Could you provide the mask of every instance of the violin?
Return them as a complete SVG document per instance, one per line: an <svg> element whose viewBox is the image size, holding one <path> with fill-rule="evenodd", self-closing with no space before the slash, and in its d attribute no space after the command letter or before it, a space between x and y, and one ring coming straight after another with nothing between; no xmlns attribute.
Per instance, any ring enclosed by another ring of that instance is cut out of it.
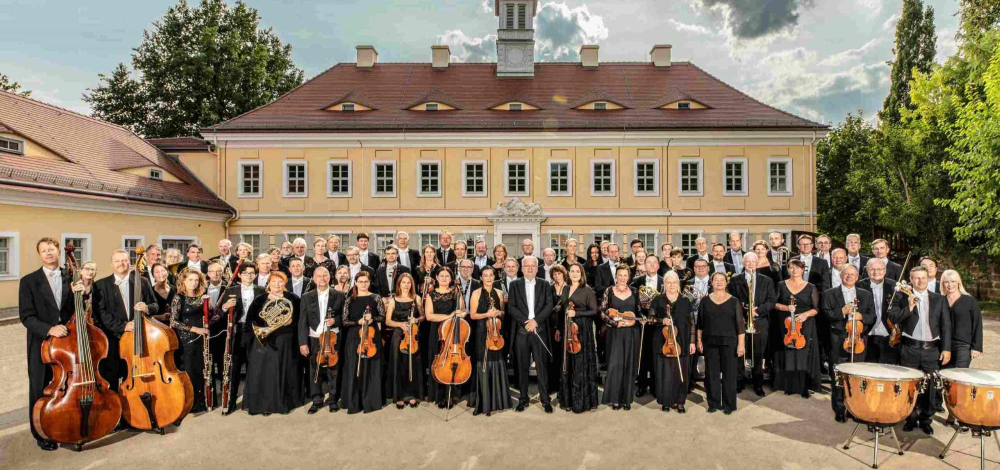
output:
<svg viewBox="0 0 1000 470"><path fill-rule="evenodd" d="M39 433L46 439L65 444L75 444L79 451L84 443L104 437L112 431L119 421L122 413L121 402L98 371L98 363L107 356L108 340L104 333L89 321L90 308L85 307L82 292L74 292L75 313L66 325L69 334L63 337L50 336L42 342L41 353L43 362L52 366L54 377L32 409L32 420ZM74 284L80 280L79 268L74 255L75 248L71 243L65 246L67 270L72 274Z"/></svg>
<svg viewBox="0 0 1000 470"><path fill-rule="evenodd" d="M337 334L332 328L328 327L320 334L319 340L320 348L316 355L316 362L317 366L314 375L314 382L318 382L319 376L319 368L324 367L331 368L336 366L339 361L339 354L337 348ZM321 321L326 322L329 318L329 309L325 316Z"/></svg>
<svg viewBox="0 0 1000 470"><path fill-rule="evenodd" d="M565 351L570 354L579 354L582 348L579 337L579 327L570 317L566 316L566 323L564 331L564 335ZM567 310L575 310L575 306L573 302L569 302Z"/></svg>
<svg viewBox="0 0 1000 470"><path fill-rule="evenodd" d="M851 310L847 317L847 323L845 326L846 333L847 335L843 343L844 350L851 353L851 362L854 362L854 355L864 353L865 349L865 342L861 335L864 326L861 315L857 310L858 302L856 298L851 306Z"/></svg>
<svg viewBox="0 0 1000 470"><path fill-rule="evenodd" d="M120 356L126 362L127 374L120 387L119 394L123 407L122 416L134 429L155 430L163 434L165 426L180 422L192 409L194 398L193 385L187 373L179 370L175 364L174 358L179 343L176 335L172 329L142 312L133 312L133 331L125 331L120 338ZM142 298L142 274L145 270L144 247L139 245L136 249L137 259L133 272L134 289L132 295L133 303L139 303Z"/></svg>
<svg viewBox="0 0 1000 470"><path fill-rule="evenodd" d="M465 353L470 331L469 323L464 319L457 316L453 316L439 325L440 348L432 363L431 370L434 377L439 383L446 385L455 385L464 384L471 376L472 369L470 357Z"/></svg>
<svg viewBox="0 0 1000 470"><path fill-rule="evenodd" d="M486 345L488 350L495 351L499 351L503 349L505 343L502 333L501 334L502 323L499 317L488 318L485 325L486 331ZM494 310L496 309L492 294L490 297L490 310Z"/></svg>
<svg viewBox="0 0 1000 470"><path fill-rule="evenodd" d="M668 302L666 309L668 324L663 327L661 331L664 337L664 343L661 350L661 354L666 357L680 357L680 351L676 339L677 331L673 323L671 316L671 307Z"/></svg>
<svg viewBox="0 0 1000 470"><path fill-rule="evenodd" d="M412 324L408 323L407 327L402 330L404 335L399 346L400 351L411 355L416 354L419 350L419 342L416 338L416 336L419 332L419 326L415 323ZM411 319L412 317L412 311L411 313Z"/></svg>
<svg viewBox="0 0 1000 470"><path fill-rule="evenodd" d="M633 312L620 312L617 310L612 308L607 311L607 316L616 322L619 327L631 327L635 325L637 320L637 315Z"/></svg>
<svg viewBox="0 0 1000 470"><path fill-rule="evenodd" d="M357 348L357 354L363 358L369 358L374 356L377 352L374 339L376 334L374 326L371 325L371 322L362 318L361 323L361 327L359 331L360 342ZM367 316L371 314L370 306L367 306L363 315Z"/></svg>
<svg viewBox="0 0 1000 470"><path fill-rule="evenodd" d="M795 309L795 302L793 297L790 302L789 307L789 317L784 319L784 325L787 331L787 332L783 339L785 346L794 349L803 349L806 344L806 339L801 331L802 324L796 320Z"/></svg>

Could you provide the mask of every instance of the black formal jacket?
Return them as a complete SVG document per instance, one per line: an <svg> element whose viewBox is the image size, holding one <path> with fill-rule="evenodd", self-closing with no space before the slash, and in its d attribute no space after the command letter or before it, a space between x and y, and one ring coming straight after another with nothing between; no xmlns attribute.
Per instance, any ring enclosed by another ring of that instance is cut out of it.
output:
<svg viewBox="0 0 1000 470"><path fill-rule="evenodd" d="M178 275L182 271L188 267L188 261L189 260L185 259L180 262L175 264L168 267L168 271L169 271L173 274ZM204 260L200 260L200 270L202 273L207 275L208 261Z"/></svg>
<svg viewBox="0 0 1000 470"><path fill-rule="evenodd" d="M66 323L74 313L74 298L70 286L71 278L64 272L62 276L61 301L61 308L58 307L44 271L41 268L21 278L19 285L18 304L20 322L27 328L27 342L30 351L40 352L41 343L48 337L48 330L53 326Z"/></svg>
<svg viewBox="0 0 1000 470"><path fill-rule="evenodd" d="M408 247L405 253L402 249L398 249L398 253L400 261L405 255L408 259L411 271L416 269L419 265L420 259L420 251L412 248Z"/></svg>
<svg viewBox="0 0 1000 470"><path fill-rule="evenodd" d="M733 259L732 253L731 249L727 248L723 260L726 263L728 263L734 266L735 269L736 264ZM740 253L745 257L747 253L747 252L741 250Z"/></svg>
<svg viewBox="0 0 1000 470"><path fill-rule="evenodd" d="M889 259L886 265L886 272L885 277L894 281L899 280L902 273L902 266ZM868 257L862 256L862 262L866 265L869 259L871 259L874 257ZM867 278L868 274L865 268L861 276L862 279Z"/></svg>
<svg viewBox="0 0 1000 470"><path fill-rule="evenodd" d="M696 253L685 260L685 264L687 268L693 271L695 262L701 257ZM712 257L710 253L706 253L707 257L707 261L708 261L710 265L711 270L711 263Z"/></svg>
<svg viewBox="0 0 1000 470"><path fill-rule="evenodd" d="M859 254L859 264L858 268L859 272L859 279L864 279L868 277L867 270L867 262L871 258L860 253ZM848 254L848 260L847 264L850 264L850 257Z"/></svg>
<svg viewBox="0 0 1000 470"><path fill-rule="evenodd" d="M237 266L239 259L237 255L231 252L228 259L228 263L230 270L235 270ZM209 262L221 260L221 255L209 258ZM223 266L224 272L225 270L225 266ZM206 270L207 272L207 267Z"/></svg>
<svg viewBox="0 0 1000 470"><path fill-rule="evenodd" d="M754 277L754 302L757 309L757 316L754 323L759 332L761 328L766 327L771 312L777 302L777 298L778 292L771 278L758 272ZM726 288L727 292L739 299L742 305L748 307L749 299L749 289L747 283L747 277L748 273L746 271L732 277ZM746 317L749 308L743 308L743 312Z"/></svg>
<svg viewBox="0 0 1000 470"><path fill-rule="evenodd" d="M456 279L459 275L458 266L459 259L455 261L447 264L447 266L452 272ZM480 275L480 268L473 263L473 270L471 276L474 279L479 279Z"/></svg>
<svg viewBox="0 0 1000 470"><path fill-rule="evenodd" d="M307 276L303 276L303 281L302 288L300 293L295 293L293 290L293 285L292 278L290 275L286 281L285 290L294 294L300 298L306 293L310 291L315 289L315 285L313 281Z"/></svg>
<svg viewBox="0 0 1000 470"><path fill-rule="evenodd" d="M227 296L233 296L237 299L237 303L234 309L234 322L236 322L236 327L240 327L240 321L246 308L250 306L243 303L241 289L242 285L240 284L231 287L226 293ZM239 344L244 347L251 343L252 328L244 328L242 331L243 334ZM265 288L261 287L254 282L253 286L254 294L254 300L267 292Z"/></svg>
<svg viewBox="0 0 1000 470"><path fill-rule="evenodd" d="M808 278L806 280L814 285L819 291L821 293L825 292L832 287L831 270L830 265L823 259L813 255ZM787 268L785 270L787 273ZM785 277L787 280L787 275Z"/></svg>
<svg viewBox="0 0 1000 470"><path fill-rule="evenodd" d="M439 265L446 265L455 261L456 260L456 256L453 245L448 248L448 254L446 257L443 255L444 251L441 247L436 250L436 258Z"/></svg>
<svg viewBox="0 0 1000 470"><path fill-rule="evenodd" d="M951 351L952 331L951 317L947 300L944 296L929 292L929 323L932 337L940 337L940 351ZM899 326L902 332L912 336L918 322L918 307L914 307L912 312L909 308L909 300L907 296L902 294L895 296L895 300L889 312L890 319Z"/></svg>
<svg viewBox="0 0 1000 470"><path fill-rule="evenodd" d="M547 327L549 318L552 314L554 302L552 285L543 279L536 277L535 282L534 297L535 301L534 318L539 328L539 335L547 340ZM529 313L525 289L526 285L523 277L511 282L510 290L508 297L507 314L512 317L515 322L515 331L525 333L523 326L528 320Z"/></svg>
<svg viewBox="0 0 1000 470"><path fill-rule="evenodd" d="M330 251L328 250L327 254L327 258L333 261L334 266L338 267L343 264L347 264L346 256L338 251ZM331 277L333 274L331 272Z"/></svg>
<svg viewBox="0 0 1000 470"><path fill-rule="evenodd" d="M610 265L610 260L598 266L594 270L594 284L595 292L604 292L606 288L612 286L616 283L615 274ZM620 260L618 264L623 264Z"/></svg>
<svg viewBox="0 0 1000 470"><path fill-rule="evenodd" d="M664 260L660 260L659 267L657 273L658 275L662 276L672 269L670 265Z"/></svg>
<svg viewBox="0 0 1000 470"><path fill-rule="evenodd" d="M630 286L638 291L639 288L646 285L646 274L641 276L635 276L630 282ZM664 291L663 282L663 277L659 275L656 275L656 287L657 291L662 292Z"/></svg>
<svg viewBox="0 0 1000 470"><path fill-rule="evenodd" d="M142 282L141 293L141 299L133 299L127 313L121 293L115 283L114 275L112 274L95 282L93 289L94 300L93 307L95 314L100 316L103 329L108 333L113 334L115 338L120 338L124 332L125 326L129 319L134 317L134 305L140 301L146 303L149 316L158 314L158 306L152 286L144 276L140 277ZM134 271L130 271L128 276L129 291L131 297L135 291L135 282ZM109 338L109 343L113 343L112 349L116 349L117 343Z"/></svg>
<svg viewBox="0 0 1000 470"><path fill-rule="evenodd" d="M873 312L878 319L878 312L882 311L881 321L886 331L891 332L889 321L889 313L893 296L900 297L905 297L903 293L896 294L895 289L896 281L887 278L883 280L881 306L881 310L875 309ZM870 278L860 280L856 284L856 289L861 289L871 293L874 301L874 296L872 286L872 282Z"/></svg>
<svg viewBox="0 0 1000 470"><path fill-rule="evenodd" d="M821 311L829 320L831 333L841 336L845 336L847 322L841 310L846 304L841 286L826 290L821 296ZM872 293L855 285L855 291L858 304L857 311L861 314L863 326L862 334L866 335L874 325L876 317L874 303L874 297ZM841 348L842 344L832 344L833 348Z"/></svg>
<svg viewBox="0 0 1000 470"><path fill-rule="evenodd" d="M394 290L396 282L402 273L410 273L412 276L410 269L397 262L393 277L391 284L387 281L386 273L388 264L382 263L375 272L374 287L370 289L384 298L388 298ZM414 284L414 290L418 287ZM415 278L413 283L416 283Z"/></svg>
<svg viewBox="0 0 1000 470"><path fill-rule="evenodd" d="M729 262L723 261L725 272L731 275L735 274L735 266ZM710 274L714 274L716 272L716 267L714 259L709 262Z"/></svg>
<svg viewBox="0 0 1000 470"><path fill-rule="evenodd" d="M321 321L327 318L334 318L334 328L339 328L342 323L342 314L344 303L346 296L333 288L328 288L329 295L325 311L320 313L318 299L319 294L318 290L311 290L302 296L300 302L300 316L298 326L298 339L299 345L309 345L309 332L310 328L315 329L319 327Z"/></svg>
<svg viewBox="0 0 1000 470"><path fill-rule="evenodd" d="M374 270L378 268L381 264L381 260L379 256L375 252L370 249L368 251L368 262L366 263L361 259L360 254L360 248L359 250L359 262L365 265Z"/></svg>
<svg viewBox="0 0 1000 470"><path fill-rule="evenodd" d="M306 277L310 277L315 269L317 264L313 258L305 254L303 261L304 269L303 273ZM289 257L283 257L280 259L278 269L290 277L290 261L295 257L294 255Z"/></svg>

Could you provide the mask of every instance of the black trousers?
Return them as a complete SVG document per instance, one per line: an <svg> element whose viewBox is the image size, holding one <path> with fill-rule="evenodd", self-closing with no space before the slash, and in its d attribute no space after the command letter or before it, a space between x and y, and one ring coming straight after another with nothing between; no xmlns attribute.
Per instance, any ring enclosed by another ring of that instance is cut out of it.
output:
<svg viewBox="0 0 1000 470"><path fill-rule="evenodd" d="M758 318L755 323L756 333L752 335L748 333L745 336L745 356L752 359L752 366L749 374L752 387L760 389L763 385L763 370L766 348L769 337L768 332L769 327L769 322L765 319ZM743 374L738 374L739 379L738 384L744 383L747 380Z"/></svg>
<svg viewBox="0 0 1000 470"><path fill-rule="evenodd" d="M736 410L737 405L736 394L737 370L738 357L736 352L737 345L704 344L704 354L706 362L705 384L709 408L720 408L724 410Z"/></svg>
<svg viewBox="0 0 1000 470"><path fill-rule="evenodd" d="M952 344L950 362L943 368L968 368L971 364L971 345L969 344L960 342L953 339Z"/></svg>
<svg viewBox="0 0 1000 470"><path fill-rule="evenodd" d="M831 383L831 405L835 414L845 413L846 409L844 401L845 397L845 392L843 388L837 385L836 376L836 367L838 364L851 362L851 356L850 352L844 350L843 345L846 335L844 331L831 331L829 336L831 347L828 351L829 367L828 375ZM855 354L854 362L864 362L866 358L865 354L859 355Z"/></svg>
<svg viewBox="0 0 1000 470"><path fill-rule="evenodd" d="M30 333L27 343L27 366L29 382L29 393L28 420L32 436L37 440L44 440L40 434L36 430L34 422L32 418L34 405L43 395L44 389L53 377L52 371L50 367L44 363L41 357L41 347L42 341Z"/></svg>
<svg viewBox="0 0 1000 470"><path fill-rule="evenodd" d="M866 353L865 362L892 365L899 365L899 347L893 347L889 345L889 336L883 336L869 335L866 344Z"/></svg>
<svg viewBox="0 0 1000 470"><path fill-rule="evenodd" d="M688 391L690 392L694 390L695 383L697 376L697 367L699 362L699 358L703 358L704 354L696 351L696 353L690 356L690 363L688 373ZM707 364L706 366L706 375L707 373ZM707 344L706 346L706 352L707 350Z"/></svg>
<svg viewBox="0 0 1000 470"><path fill-rule="evenodd" d="M329 396L325 403L329 405L338 401L339 397L338 377L339 361L337 366L332 367L318 366L316 362L316 355L320 348L320 344L317 338L309 337L309 347L310 353L308 357L309 370L308 373L308 390L313 404L324 404L322 384L327 383ZM317 368L319 368L319 372L317 376Z"/></svg>
<svg viewBox="0 0 1000 470"><path fill-rule="evenodd" d="M254 339L252 331L248 330L244 323L237 323L234 330L232 355L230 373L229 404L228 411L235 411L241 378L241 371L248 362L249 351L252 346Z"/></svg>
<svg viewBox="0 0 1000 470"><path fill-rule="evenodd" d="M548 392L548 370L549 355L539 337L532 333L528 333L521 327L513 336L514 343L513 347L517 366L517 378L519 385L520 397L519 402L526 405L529 401L529 368L534 357L538 387L540 393L539 398L542 404L550 404L550 398ZM538 334L543 338L547 338L545 329L538 329Z"/></svg>
<svg viewBox="0 0 1000 470"><path fill-rule="evenodd" d="M901 344L900 365L920 370L925 373L935 372L939 370L939 362L940 352L938 348L927 349L905 344ZM938 396L937 388L934 380L928 380L925 392L920 394L913 412L907 419L907 423L917 423L921 425L930 424L932 418L936 411Z"/></svg>

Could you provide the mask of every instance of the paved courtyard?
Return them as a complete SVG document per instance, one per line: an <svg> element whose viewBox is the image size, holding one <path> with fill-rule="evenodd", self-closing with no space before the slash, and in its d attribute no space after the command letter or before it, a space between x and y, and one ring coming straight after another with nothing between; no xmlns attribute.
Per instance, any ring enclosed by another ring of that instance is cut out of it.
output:
<svg viewBox="0 0 1000 470"><path fill-rule="evenodd" d="M89 445L81 454L63 448L53 453L37 449L27 427L24 329L18 323L0 328L0 469L83 469L116 467L146 469L209 468L213 469L292 468L355 469L364 466L374 469L514 469L537 468L600 469L769 468L792 469L864 469L871 462L872 442L857 443L847 451L840 449L854 426L833 421L827 394L808 400L773 392L761 400L745 391L735 415L707 414L702 392L692 398L687 414L662 413L654 402L622 412L605 407L580 416L560 411L547 416L536 402L526 413L503 412L490 418L472 416L462 408L453 410L450 422L444 422L444 411L428 405L400 411L391 406L371 415L321 412L310 417L303 406L287 416L251 417L243 413L223 418L220 411L189 417L180 428L171 428L165 436L121 432ZM880 452L880 469L978 469L978 440L961 435L944 462L937 457L952 434L937 419L933 436L898 431L906 456ZM1000 359L992 345L1000 344L1000 322L987 322L985 337L988 355L972 364L979 368L1000 369ZM991 441L987 447L988 468L1000 469L1000 452Z"/></svg>

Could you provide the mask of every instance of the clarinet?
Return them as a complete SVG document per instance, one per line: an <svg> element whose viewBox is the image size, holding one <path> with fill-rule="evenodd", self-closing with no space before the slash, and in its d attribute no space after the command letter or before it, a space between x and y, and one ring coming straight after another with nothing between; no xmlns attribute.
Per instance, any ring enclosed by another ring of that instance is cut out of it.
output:
<svg viewBox="0 0 1000 470"><path fill-rule="evenodd" d="M211 335L203 335L203 374L205 382L204 387L206 409L210 410L214 408L214 395L212 392L213 387L212 368L212 358L210 348L210 339ZM210 297L206 294L203 298L203 327L208 330L210 323L210 316L209 309Z"/></svg>

